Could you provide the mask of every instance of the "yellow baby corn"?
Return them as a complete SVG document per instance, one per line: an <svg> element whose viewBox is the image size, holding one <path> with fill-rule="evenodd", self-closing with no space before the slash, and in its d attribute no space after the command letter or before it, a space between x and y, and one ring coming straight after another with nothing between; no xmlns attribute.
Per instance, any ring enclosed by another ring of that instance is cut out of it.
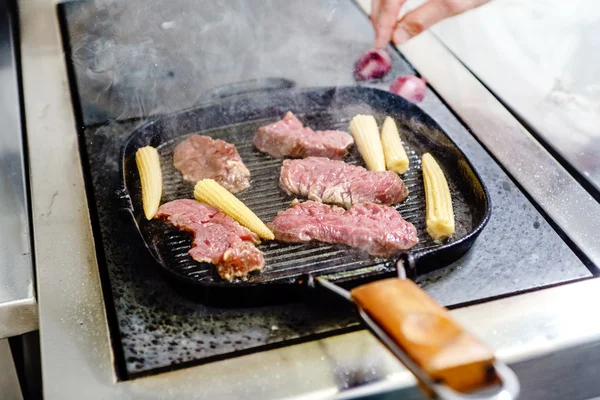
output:
<svg viewBox="0 0 600 400"><path fill-rule="evenodd" d="M350 124L350 130L355 140L357 146L369 170L374 171L385 171L385 161L379 132L375 118L370 115L363 115L359 114L354 117Z"/></svg>
<svg viewBox="0 0 600 400"><path fill-rule="evenodd" d="M386 117L383 123L381 131L381 140L385 157L385 161L387 169L400 174L404 174L407 170L409 166L409 160L405 150L402 145L397 127L395 121L390 117Z"/></svg>
<svg viewBox="0 0 600 400"><path fill-rule="evenodd" d="M136 162L140 177L142 193L142 200L145 217L150 221L155 215L159 207L162 194L162 176L159 155L156 149L150 146L146 146L137 150L136 155Z"/></svg>
<svg viewBox="0 0 600 400"><path fill-rule="evenodd" d="M195 185L194 192L194 197L199 201L220 209L225 214L252 231L260 237L269 240L274 240L274 235L270 229L244 204L236 197L212 179L202 179Z"/></svg>
<svg viewBox="0 0 600 400"><path fill-rule="evenodd" d="M455 225L452 201L448 185L445 177L441 169L435 159L428 153L422 155L422 170L423 174L426 198L426 221L427 231L434 240L440 240L448 237L454 233Z"/></svg>

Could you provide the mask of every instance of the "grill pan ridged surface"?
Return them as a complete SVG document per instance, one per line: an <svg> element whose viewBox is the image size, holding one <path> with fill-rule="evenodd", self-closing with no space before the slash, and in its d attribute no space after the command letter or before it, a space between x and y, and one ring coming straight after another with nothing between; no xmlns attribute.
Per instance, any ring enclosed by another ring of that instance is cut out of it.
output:
<svg viewBox="0 0 600 400"><path fill-rule="evenodd" d="M279 187L279 178L282 159L275 159L257 150L252 141L258 127L282 118L288 109L294 112L305 125L317 129L338 129L347 131L351 117L360 112L373 114L380 125L387 114L395 118L410 160L410 169L402 177L410 193L406 201L396 207L404 218L417 228L419 243L409 251L416 256L436 253L438 249L451 247L450 243L459 242L476 232L487 218L487 196L477 177L459 151L439 129L432 131L432 122L421 120L425 115L415 106L396 96L386 95L410 110L417 110L419 118L405 112L395 114L366 104L357 104L329 109L306 107L287 107L283 104L275 110L267 109L267 117L261 116L198 131L184 125L178 126L176 120L153 128L152 138L144 140L159 148L163 174L163 192L162 203L182 198L193 198L193 184L183 180L182 175L173 166L173 148L191 134L198 133L235 144L251 175L251 187L236 195L265 222L270 222L278 212L287 209L294 198L286 195ZM131 196L134 217L146 244L163 267L188 282L214 286L237 286L296 283L305 280L307 274L333 275L338 274L381 276L394 270L393 260L372 257L361 251L344 246L319 243L292 244L276 242L264 242L258 246L265 254L265 269L258 273L251 273L246 280L223 281L218 275L214 266L194 261L188 254L191 244L191 237L160 220L147 221L141 217L139 178L128 153L133 154L134 148L126 148L124 158L131 168L125 168L125 188ZM432 152L444 169L451 189L456 220L456 234L444 243L434 243L425 231L425 199L419 158L426 151ZM344 161L350 164L365 166L354 145ZM385 92L364 88L351 88L377 94ZM432 132L445 140L436 140ZM201 109L195 117L202 119ZM170 131L168 135L160 133L166 129Z"/></svg>
<svg viewBox="0 0 600 400"><path fill-rule="evenodd" d="M249 282L284 280L309 272L327 274L363 267L386 269L388 260L372 257L361 251L340 245L332 245L321 243L289 244L277 242L265 242L258 247L265 253L265 269L248 277ZM279 176L282 159L275 159L257 150L252 141L256 128L273 120L264 120L238 126L228 127L216 131L199 133L234 144L251 173L251 188L236 195L265 222L273 220L278 211L287 209L294 198L286 195L279 187ZM153 221L154 229L162 229L164 240L157 243L165 263L182 274L199 281L206 280L210 281L220 279L213 265L195 262L187 253L192 243L188 234L167 226L164 222ZM411 167L402 177L410 193L406 201L396 207L404 218L416 226L420 242L412 250L432 248L437 246L425 232L425 201L419 155L407 146ZM173 165L173 147L190 135L186 135L177 140L166 144L159 148L163 177L163 203L180 198L193 198L193 184L183 180L182 175ZM463 198L454 189L453 194L454 207L458 212L457 231L452 240L462 237L466 231L463 227L470 224L468 213L460 212L465 206ZM297 115L302 120L314 121L307 125L348 131L349 119L332 120L304 115ZM355 146L344 161L350 164L365 166Z"/></svg>

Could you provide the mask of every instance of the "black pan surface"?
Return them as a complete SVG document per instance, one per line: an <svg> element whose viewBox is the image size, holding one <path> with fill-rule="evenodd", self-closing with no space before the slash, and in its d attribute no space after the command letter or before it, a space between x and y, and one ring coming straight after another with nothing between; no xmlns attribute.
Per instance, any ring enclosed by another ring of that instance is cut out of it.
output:
<svg viewBox="0 0 600 400"><path fill-rule="evenodd" d="M193 184L185 181L172 164L172 151L175 145L193 133L219 138L236 145L241 156L251 173L251 188L238 194L239 198L265 222L271 221L278 211L286 209L293 199L282 192L278 184L281 161L258 151L253 144L253 137L258 127L282 118L287 111L292 111L308 126L317 129L338 129L348 131L349 120L358 113L373 114L380 124L388 114L396 120L411 162L410 169L402 177L410 192L408 199L397 207L402 216L417 227L420 243L409 251L416 261L416 274L444 267L462 256L471 246L489 219L491 207L487 190L467 158L434 121L417 106L392 93L365 87L343 87L279 91L232 98L162 117L139 128L131 135L122 151L122 188L119 194L125 210L136 226L144 243L163 272L170 278L195 290L207 290L214 294L221 289L244 288L251 289L269 286L291 287L306 282L309 275L325 275L333 281L356 283L378 279L395 273L395 260L376 258L345 246L319 243L293 244L266 242L258 246L265 254L266 268L261 272L252 274L245 280L224 281L219 277L213 265L195 262L188 254L191 243L189 236L161 221L146 221L142 210L140 184L134 154L141 147L149 145L159 148L163 174L163 203L180 198L193 198ZM425 201L419 156L429 151L439 162L447 177L452 195L456 221L456 233L444 243L432 242L425 230ZM352 164L364 165L357 151L355 147L344 161Z"/></svg>

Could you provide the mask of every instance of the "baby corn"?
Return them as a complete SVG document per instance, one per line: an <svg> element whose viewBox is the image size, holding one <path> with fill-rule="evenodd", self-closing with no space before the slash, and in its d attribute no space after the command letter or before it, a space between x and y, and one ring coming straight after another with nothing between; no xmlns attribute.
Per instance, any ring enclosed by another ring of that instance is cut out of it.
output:
<svg viewBox="0 0 600 400"><path fill-rule="evenodd" d="M202 179L195 185L194 192L194 197L199 201L220 209L225 214L252 231L260 237L269 240L274 240L274 235L270 229L244 204L236 197L212 179Z"/></svg>
<svg viewBox="0 0 600 400"><path fill-rule="evenodd" d="M381 138L385 159L386 166L388 170L395 172L399 174L404 174L407 170L409 166L409 160L405 150L402 145L397 127L395 121L390 117L386 117L382 126L381 133Z"/></svg>
<svg viewBox="0 0 600 400"><path fill-rule="evenodd" d="M424 181L426 200L426 221L427 231L434 240L440 240L448 237L454 233L455 225L451 196L446 179L441 169L435 159L428 153L422 155L422 168Z"/></svg>
<svg viewBox="0 0 600 400"><path fill-rule="evenodd" d="M159 207L162 194L162 176L159 156L157 150L153 147L147 146L137 150L136 155L136 163L140 177L142 193L142 200L145 217L150 221L155 215Z"/></svg>
<svg viewBox="0 0 600 400"><path fill-rule="evenodd" d="M385 162L382 145L376 121L374 117L370 115L363 115L359 114L354 117L350 124L350 130L355 140L357 146L369 170L374 171L385 171Z"/></svg>

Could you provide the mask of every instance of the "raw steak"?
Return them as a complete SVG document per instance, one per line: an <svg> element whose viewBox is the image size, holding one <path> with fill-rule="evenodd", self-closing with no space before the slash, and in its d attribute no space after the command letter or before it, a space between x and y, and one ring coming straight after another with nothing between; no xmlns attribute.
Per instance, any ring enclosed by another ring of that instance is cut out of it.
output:
<svg viewBox="0 0 600 400"><path fill-rule="evenodd" d="M387 206L370 203L365 203L352 206L349 210L312 201L300 202L294 200L290 209L279 212L270 225L277 240L288 242L302 242L317 241L343 244L363 250L374 256L390 256L398 252L412 247L418 243L416 229L411 223L404 220L396 209Z"/></svg>
<svg viewBox="0 0 600 400"><path fill-rule="evenodd" d="M281 157L288 156L294 158L301 158L311 156L319 156L334 159L342 159L346 154L348 149L354 142L352 136L346 132L333 130L319 131L315 131L303 125L292 112L288 112L282 120L259 128L254 140L256 147L261 151L269 154L274 157Z"/></svg>
<svg viewBox="0 0 600 400"><path fill-rule="evenodd" d="M235 146L220 139L215 140L209 137L194 134L176 146L173 153L174 166L183 174L184 179L194 183L205 178L212 178L232 193L236 193L250 187L249 177L250 173L244 164Z"/></svg>
<svg viewBox="0 0 600 400"><path fill-rule="evenodd" d="M193 234L193 240L192 247L189 253L193 259L199 262L208 262L216 265L219 274L223 279L244 278L249 272L262 270L264 266L263 253L254 246L260 241L255 234L215 208L211 206L189 199L180 199L161 205L156 216L166 220L171 224L182 230Z"/></svg>
<svg viewBox="0 0 600 400"><path fill-rule="evenodd" d="M341 161L336 161L318 157L310 157L299 160L284 160L280 176L280 187L290 195L302 195L311 200L335 204L348 208L352 205L364 202L371 202L379 204L392 205L402 201L408 196L408 191L400 177L392 171L377 172L369 171L362 167L349 165Z"/></svg>

